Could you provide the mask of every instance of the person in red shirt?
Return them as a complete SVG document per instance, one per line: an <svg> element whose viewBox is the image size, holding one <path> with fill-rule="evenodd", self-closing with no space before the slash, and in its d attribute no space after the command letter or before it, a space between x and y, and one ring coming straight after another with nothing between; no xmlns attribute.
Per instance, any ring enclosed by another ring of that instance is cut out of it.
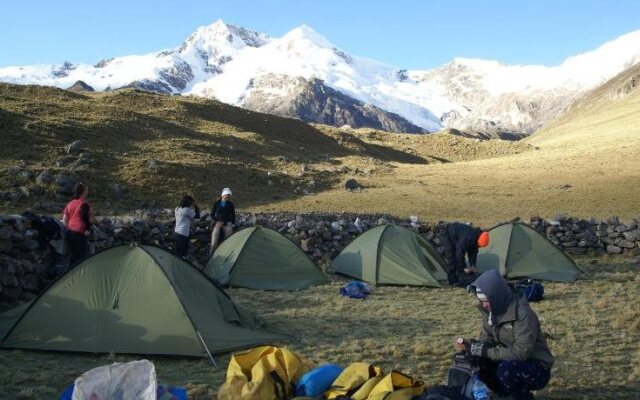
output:
<svg viewBox="0 0 640 400"><path fill-rule="evenodd" d="M89 253L88 235L91 224L91 216L92 212L90 204L86 201L89 191L88 187L79 182L74 188L74 199L67 204L63 211L63 222L66 228L66 236L72 264L74 264L86 257Z"/></svg>

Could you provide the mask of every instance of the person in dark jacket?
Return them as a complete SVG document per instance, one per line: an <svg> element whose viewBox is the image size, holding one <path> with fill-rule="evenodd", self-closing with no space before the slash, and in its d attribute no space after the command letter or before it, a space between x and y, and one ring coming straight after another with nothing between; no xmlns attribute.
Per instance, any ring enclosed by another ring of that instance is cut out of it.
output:
<svg viewBox="0 0 640 400"><path fill-rule="evenodd" d="M212 255L221 242L232 234L236 220L236 215L234 205L230 200L232 193L229 188L224 188L221 194L221 198L214 203L211 212L211 218L214 224L211 238L210 255Z"/></svg>
<svg viewBox="0 0 640 400"><path fill-rule="evenodd" d="M463 343L456 343L456 351L468 350L474 356L480 357L480 378L494 392L503 396L510 396L514 399L533 399L532 390L539 390L546 386L550 379L550 371L555 360L546 342L537 316L530 306L525 297L521 297L512 292L504 279L497 270L489 270L478 277L469 287L479 300L478 306L484 319L481 333L477 341L463 340Z"/></svg>
<svg viewBox="0 0 640 400"><path fill-rule="evenodd" d="M448 266L448 281L450 285L463 287L472 280L477 272L476 267L477 256L479 247L484 247L488 245L489 239L489 233L465 224L455 222L447 225L441 237L441 243L444 247L445 255ZM467 256L469 263L469 268L466 264L465 255Z"/></svg>
<svg viewBox="0 0 640 400"><path fill-rule="evenodd" d="M82 183L77 183L74 188L74 198L66 206L63 211L63 223L66 229L65 234L71 258L71 263L73 264L86 257L89 253L89 248L88 237L91 224L91 216L92 212L90 204L86 200L90 189Z"/></svg>

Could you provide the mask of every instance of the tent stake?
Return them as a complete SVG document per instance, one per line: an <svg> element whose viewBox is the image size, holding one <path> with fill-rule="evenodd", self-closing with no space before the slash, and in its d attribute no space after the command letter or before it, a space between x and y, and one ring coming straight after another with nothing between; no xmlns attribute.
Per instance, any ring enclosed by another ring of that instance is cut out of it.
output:
<svg viewBox="0 0 640 400"><path fill-rule="evenodd" d="M218 367L213 356L212 355L198 330L196 330L196 332L201 343L204 349L208 359L213 366L217 369L218 369Z"/></svg>

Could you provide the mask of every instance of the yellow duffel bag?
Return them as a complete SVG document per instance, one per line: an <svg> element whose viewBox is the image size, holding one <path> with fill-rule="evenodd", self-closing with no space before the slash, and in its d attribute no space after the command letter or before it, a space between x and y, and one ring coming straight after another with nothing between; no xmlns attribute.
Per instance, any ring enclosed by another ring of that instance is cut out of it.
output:
<svg viewBox="0 0 640 400"><path fill-rule="evenodd" d="M329 390L323 394L329 400L338 399L345 397L355 400L365 400L371 391L380 381L383 377L383 373L380 367L374 366L370 364L361 362L351 363L347 368L346 367L343 371L333 383Z"/></svg>
<svg viewBox="0 0 640 400"><path fill-rule="evenodd" d="M425 390L424 383L421 381L415 380L411 377L397 371L393 371L379 381L379 382L370 392L366 400L411 400L413 397L421 395Z"/></svg>
<svg viewBox="0 0 640 400"><path fill-rule="evenodd" d="M271 346L262 346L233 355L229 363L225 382L218 391L218 400L286 400L294 397L294 383L311 368L310 364L289 350Z"/></svg>

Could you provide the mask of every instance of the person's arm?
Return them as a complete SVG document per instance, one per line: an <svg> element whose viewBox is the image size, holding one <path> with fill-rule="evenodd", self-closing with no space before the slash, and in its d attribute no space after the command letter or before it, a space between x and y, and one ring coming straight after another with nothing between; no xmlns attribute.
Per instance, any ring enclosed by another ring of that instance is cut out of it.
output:
<svg viewBox="0 0 640 400"><path fill-rule="evenodd" d="M537 317L532 313L526 313L523 318L513 322L514 336L515 340L513 346L507 347L499 344L493 348L488 348L486 354L489 359L496 360L518 360L523 361L528 360L535 347L537 336L537 328L539 323Z"/></svg>
<svg viewBox="0 0 640 400"><path fill-rule="evenodd" d="M66 207L65 208L63 211L63 215L62 222L65 227L69 226L68 225L69 219L68 211Z"/></svg>
<svg viewBox="0 0 640 400"><path fill-rule="evenodd" d="M200 211L197 205L195 204L194 203L195 213L194 218L199 219L200 219Z"/></svg>
<svg viewBox="0 0 640 400"><path fill-rule="evenodd" d="M466 248L465 241L461 238L456 242L455 255L455 259L456 269L461 270L466 267L465 256L466 252Z"/></svg>
<svg viewBox="0 0 640 400"><path fill-rule="evenodd" d="M90 209L89 205L85 203L81 205L80 212L81 219L87 231L89 231L90 227L91 227L90 214Z"/></svg>
<svg viewBox="0 0 640 400"><path fill-rule="evenodd" d="M479 335L477 340L485 343L490 347L492 347L496 345L496 343L492 333L488 327L487 324L486 319L485 321L483 317L483 327Z"/></svg>
<svg viewBox="0 0 640 400"><path fill-rule="evenodd" d="M467 255L469 260L469 263L471 267L476 267L477 265L478 246L475 243L471 243L470 246L467 251Z"/></svg>

